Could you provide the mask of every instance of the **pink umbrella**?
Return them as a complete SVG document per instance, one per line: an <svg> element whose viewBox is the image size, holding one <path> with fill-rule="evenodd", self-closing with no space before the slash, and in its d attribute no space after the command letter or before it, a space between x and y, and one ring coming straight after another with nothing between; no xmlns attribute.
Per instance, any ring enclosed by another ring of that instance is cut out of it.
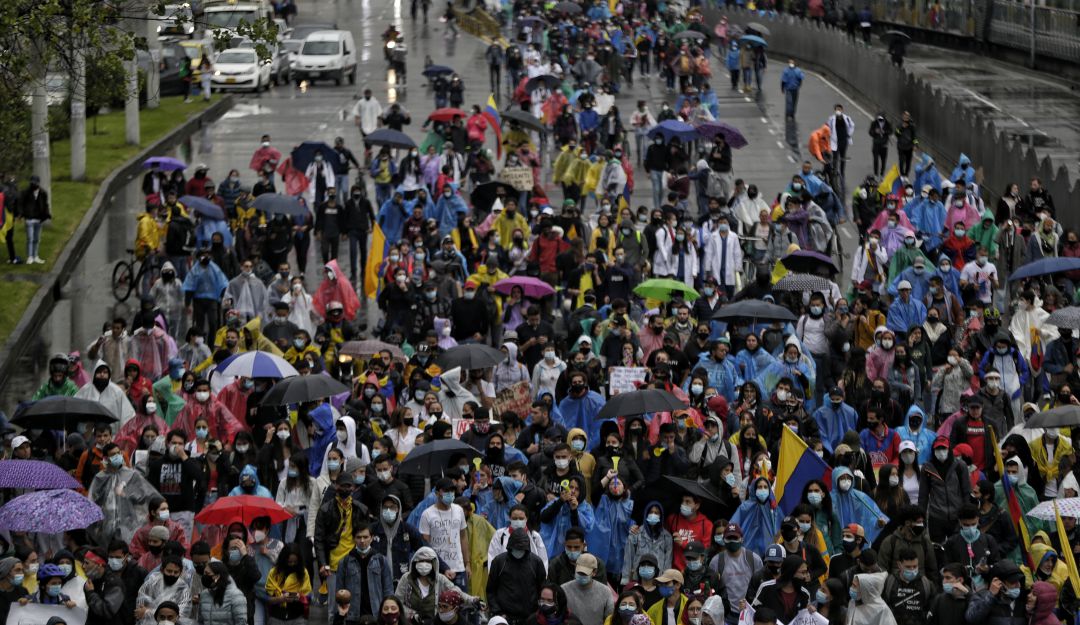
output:
<svg viewBox="0 0 1080 625"><path fill-rule="evenodd" d="M494 290L499 293L509 295L513 287L517 286L522 289L524 296L531 298L538 299L555 294L554 289L547 283L537 278L525 276L514 276L495 283Z"/></svg>

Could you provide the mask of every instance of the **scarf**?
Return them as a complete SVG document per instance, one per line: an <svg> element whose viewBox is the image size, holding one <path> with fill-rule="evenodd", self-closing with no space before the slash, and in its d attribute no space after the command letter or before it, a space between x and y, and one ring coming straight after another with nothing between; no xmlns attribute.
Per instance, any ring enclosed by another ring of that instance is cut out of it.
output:
<svg viewBox="0 0 1080 625"><path fill-rule="evenodd" d="M1054 231L1052 229L1049 233L1040 227L1037 231L1040 244L1045 255L1055 255L1057 237Z"/></svg>

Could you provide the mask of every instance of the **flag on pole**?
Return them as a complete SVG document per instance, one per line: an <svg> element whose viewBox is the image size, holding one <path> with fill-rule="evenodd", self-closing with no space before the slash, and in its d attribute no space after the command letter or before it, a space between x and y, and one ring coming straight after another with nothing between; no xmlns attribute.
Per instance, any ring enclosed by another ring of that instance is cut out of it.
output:
<svg viewBox="0 0 1080 625"><path fill-rule="evenodd" d="M990 434L995 456L995 466L998 474L1001 478L1001 483L1008 512L1017 533L1021 539L1019 546L1023 561L1030 570L1035 571L1035 566L1030 551L1030 534L1023 516L1023 511L1020 504L1018 496L1013 485L1007 477L996 434L993 428L987 428Z"/></svg>
<svg viewBox="0 0 1080 625"><path fill-rule="evenodd" d="M498 111L498 107L493 94L490 94L482 114L492 126L496 139L497 155L501 159L501 117Z"/></svg>
<svg viewBox="0 0 1080 625"><path fill-rule="evenodd" d="M378 271L384 259L386 242L385 236L379 224L375 222L373 229L371 240L371 249L364 270L364 291L367 298L371 299L377 295L379 287L379 278Z"/></svg>
<svg viewBox="0 0 1080 625"><path fill-rule="evenodd" d="M898 194L903 187L902 179L899 172L898 166L894 164L888 171L879 186L877 191L883 196L887 196L891 194Z"/></svg>
<svg viewBox="0 0 1080 625"><path fill-rule="evenodd" d="M1066 564L1067 568L1068 578L1073 588L1074 592L1080 592L1080 572L1078 572L1077 564L1075 556L1072 550L1072 546L1067 539L1067 534L1056 500L1054 504L1056 525L1060 549L1059 554Z"/></svg>
<svg viewBox="0 0 1080 625"><path fill-rule="evenodd" d="M829 485L830 468L822 458L808 448L807 444L793 431L788 426L783 427L775 485L775 496L779 508L787 516L800 502L802 493L809 481L819 479Z"/></svg>

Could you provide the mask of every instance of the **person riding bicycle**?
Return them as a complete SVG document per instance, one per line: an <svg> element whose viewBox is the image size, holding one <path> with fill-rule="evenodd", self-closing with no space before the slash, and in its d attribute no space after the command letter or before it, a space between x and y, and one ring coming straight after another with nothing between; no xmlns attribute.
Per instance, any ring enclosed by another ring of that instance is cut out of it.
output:
<svg viewBox="0 0 1080 625"><path fill-rule="evenodd" d="M821 163L827 167L831 161L830 132L828 125L824 125L812 133L809 138L808 149L811 155Z"/></svg>

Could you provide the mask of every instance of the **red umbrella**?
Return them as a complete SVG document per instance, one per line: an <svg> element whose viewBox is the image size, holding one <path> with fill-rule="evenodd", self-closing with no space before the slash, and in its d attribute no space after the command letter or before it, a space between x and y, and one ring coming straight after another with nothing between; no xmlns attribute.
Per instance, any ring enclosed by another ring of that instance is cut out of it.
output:
<svg viewBox="0 0 1080 625"><path fill-rule="evenodd" d="M468 117L468 113L458 108L447 107L438 109L429 115L429 120L440 122L449 122L458 116L462 117L463 119Z"/></svg>
<svg viewBox="0 0 1080 625"><path fill-rule="evenodd" d="M292 515L272 499L265 497L246 495L239 495L220 498L197 514L195 520L206 525L226 525L238 521L248 525L257 517L269 517L272 524L282 522L291 519Z"/></svg>

